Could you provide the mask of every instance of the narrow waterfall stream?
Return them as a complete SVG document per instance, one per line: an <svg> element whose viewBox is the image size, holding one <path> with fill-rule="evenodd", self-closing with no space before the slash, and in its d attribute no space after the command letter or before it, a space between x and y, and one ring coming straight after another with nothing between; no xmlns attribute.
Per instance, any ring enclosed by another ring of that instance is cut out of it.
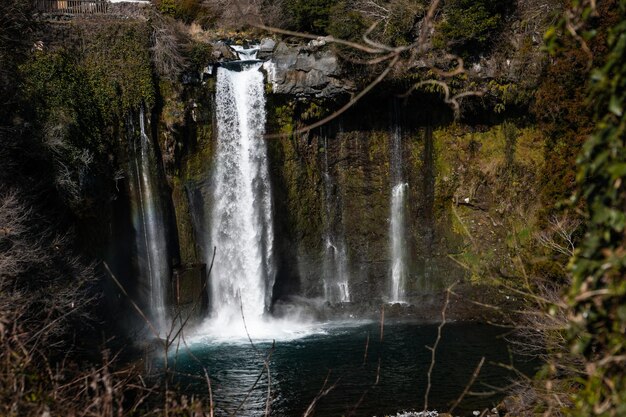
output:
<svg viewBox="0 0 626 417"><path fill-rule="evenodd" d="M336 185L330 173L328 159L328 147L327 138L324 138L324 170L323 174L324 190L325 197L324 202L324 255L323 267L324 295L326 300L332 303L343 302L350 302L349 275L347 253L343 230L343 223L341 217L341 213L340 198L336 189Z"/></svg>
<svg viewBox="0 0 626 417"><path fill-rule="evenodd" d="M233 323L240 329L243 315L247 321L254 321L262 317L269 307L274 279L272 202L265 142L263 138L266 118L263 74L259 71L260 63L247 62L231 69L220 67L217 72L216 112L218 134L213 176L213 204L210 225L210 235L211 248L216 247L215 261L210 280L212 315L216 325L226 333L233 329ZM206 259L209 265L212 259Z"/></svg>
<svg viewBox="0 0 626 417"><path fill-rule="evenodd" d="M391 254L391 287L390 302L401 302L405 301L405 296L407 272L407 253L405 239L406 232L405 215L405 202L408 183L404 182L402 167L402 132L397 125L393 130L391 137L392 142L391 149L391 160L390 158L392 187L391 198L390 240Z"/></svg>
<svg viewBox="0 0 626 417"><path fill-rule="evenodd" d="M170 272L169 257L167 247L165 219L161 195L158 190L158 179L157 158L155 147L145 129L145 115L143 105L140 110L139 119L140 135L131 139L130 186L133 226L135 233L139 277L141 297L148 306L155 329L161 334L167 329L167 316L165 304L167 282Z"/></svg>

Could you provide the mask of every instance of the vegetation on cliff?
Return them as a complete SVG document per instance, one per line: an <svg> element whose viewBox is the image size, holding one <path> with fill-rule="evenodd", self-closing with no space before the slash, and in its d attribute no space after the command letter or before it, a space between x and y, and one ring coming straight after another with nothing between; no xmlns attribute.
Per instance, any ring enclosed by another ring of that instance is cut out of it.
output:
<svg viewBox="0 0 626 417"><path fill-rule="evenodd" d="M416 253L413 270L451 276L463 275L469 283L498 283L526 298L531 319L519 328L532 328L547 366L519 395L518 413L618 416L626 413L626 347L625 184L624 150L626 86L626 2L614 0L599 4L578 0L546 37L553 56L547 65L540 61L539 90L511 68L487 77L486 90L453 122L449 109L444 115L413 115L403 154L410 183L409 216L424 221L410 229L410 245ZM190 265L199 261L187 195L208 178L213 145L211 82L202 86L198 73L212 57L212 48L198 41L169 17L213 29L234 18L232 6L219 9L219 2L160 0L157 5L161 13L146 21L83 21L58 30L73 43L36 43L42 23L32 20L29 1L11 0L0 4L0 283L0 345L3 359L0 379L1 411L7 415L63 413L70 398L75 399L77 415L108 415L138 412L148 391L134 371L111 373L111 357L98 357L96 343L71 343L76 332L87 334L98 314L101 274L93 265L106 235L93 243L91 231L106 232L123 173L124 143L130 120L142 105L156 115L162 161L172 194L182 262ZM299 259L320 251L324 206L323 173L333 177L343 204L341 213L352 261L367 263L380 276L386 224L377 221L386 217L390 164L389 145L393 132L365 115L382 112L371 102L346 113L345 125L331 124L300 136L293 132L332 113L342 102L296 100L288 97L271 101L268 125L288 137L268 144L279 209L286 213L279 226L290 232L283 246ZM355 42L376 21L370 37L392 48L412 45L428 6L426 1L292 0L266 3L268 22L279 28L332 35ZM449 0L434 21L433 52L451 51L480 68L482 54L501 51L498 39L519 9L506 2ZM410 67L398 67L388 92L403 93L433 74L437 82L420 92L423 103L440 99L448 86L455 92L485 87L462 73L444 83L430 64L424 75ZM158 401L171 415L201 408L201 403L179 399L164 387ZM534 60L532 35L525 34L516 49L519 66ZM381 291L382 280L362 278L354 293L363 296ZM80 352L87 366L77 360L63 368L65 352ZM549 2L549 13L559 13L560 2ZM246 2L252 14L262 11L256 2ZM415 281L409 291L415 293L427 288ZM442 69L455 70L447 60Z"/></svg>

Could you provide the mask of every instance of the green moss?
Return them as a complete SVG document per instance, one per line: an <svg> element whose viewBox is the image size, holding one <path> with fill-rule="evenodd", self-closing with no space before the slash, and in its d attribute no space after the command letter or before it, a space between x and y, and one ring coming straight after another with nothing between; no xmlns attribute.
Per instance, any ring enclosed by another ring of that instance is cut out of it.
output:
<svg viewBox="0 0 626 417"><path fill-rule="evenodd" d="M181 99L180 92L174 83L170 81L161 79L159 85L159 91L163 102L163 106L161 112L161 122L165 124L166 128L170 130L174 129L174 126L181 126L185 124L185 104Z"/></svg>
<svg viewBox="0 0 626 417"><path fill-rule="evenodd" d="M136 111L143 103L148 109L154 105L156 94L149 51L150 47L150 32L148 26L144 23L117 23L90 27L91 32L87 39L84 55L84 65L88 80L101 113L106 118L108 123L123 120L129 111Z"/></svg>
<svg viewBox="0 0 626 417"><path fill-rule="evenodd" d="M101 208L102 202L108 200L108 188L102 183L113 175L108 155L112 147L112 141L108 140L102 115L99 110L94 92L89 84L85 83L86 71L77 58L66 52L36 52L20 69L24 83L25 98L35 124L37 135L42 141L42 150L52 162L54 173L53 181L61 197L71 210L80 217L93 215Z"/></svg>
<svg viewBox="0 0 626 417"><path fill-rule="evenodd" d="M212 45L207 43L201 42L196 42L192 41L189 47L187 54L189 62L189 70L196 71L201 71L211 62L215 60L212 56L213 49Z"/></svg>
<svg viewBox="0 0 626 417"><path fill-rule="evenodd" d="M58 134L64 135L57 138L68 144L75 144L71 152L79 153L82 147L103 150L101 126L102 122L94 92L89 85L84 83L87 73L77 60L68 53L60 52L53 52L47 53L41 52L33 55L29 61L20 68L25 82L25 91L28 96L33 110L36 114L36 119L42 127L56 129ZM73 153L72 157L79 157Z"/></svg>
<svg viewBox="0 0 626 417"><path fill-rule="evenodd" d="M543 169L545 137L534 127L516 127L509 123L479 130L471 130L461 125L453 125L433 131L436 170L435 199L436 218L448 247L458 247L462 250L454 255L455 260L466 267L474 283L492 283L499 278L492 271L517 271L518 254L533 247L538 225L535 219L542 202L538 199L528 199L527 195L538 195L540 187L540 173Z"/></svg>
<svg viewBox="0 0 626 417"><path fill-rule="evenodd" d="M202 180L210 171L214 151L213 146L213 130L211 125L198 125L196 133L197 137L197 145L184 156L181 164L180 177L185 182L194 182Z"/></svg>

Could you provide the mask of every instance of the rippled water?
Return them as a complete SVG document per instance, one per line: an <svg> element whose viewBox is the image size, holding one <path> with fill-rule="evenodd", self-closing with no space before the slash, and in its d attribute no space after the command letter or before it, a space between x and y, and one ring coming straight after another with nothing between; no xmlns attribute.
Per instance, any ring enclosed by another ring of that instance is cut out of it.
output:
<svg viewBox="0 0 626 417"><path fill-rule="evenodd" d="M437 326L401 323L385 325L384 338L380 343L380 327L378 323L351 325L335 323L324 327L323 332L292 340L277 341L270 359L271 383L271 408L273 416L291 416L302 415L323 387L327 377L326 388L335 383L335 388L317 402L314 415L325 416L357 415L362 416L387 415L406 410L423 410L426 377L432 355L425 345L432 345L436 337ZM445 326L438 350L429 399L429 408L445 412L463 391L481 357L485 356L486 360L479 377L470 390L474 392L487 392L509 384L514 375L497 363L511 364L511 354L502 329L482 324L454 323ZM263 353L272 347L270 342L255 343L256 351L249 342L219 343L205 340L191 345L191 354L183 349L178 355L175 369L181 373L203 375L202 366L207 369L211 377L217 415L227 415L242 407L234 414L252 416L263 415L268 389L268 377L265 373L242 406L242 401L263 370ZM493 406L502 398L502 394L490 396L469 396L454 413L467 414L476 409ZM188 394L207 395L206 383L188 376L180 376L177 381ZM534 369L533 363L515 360L516 367L527 374ZM366 358L364 352L369 333L369 344Z"/></svg>

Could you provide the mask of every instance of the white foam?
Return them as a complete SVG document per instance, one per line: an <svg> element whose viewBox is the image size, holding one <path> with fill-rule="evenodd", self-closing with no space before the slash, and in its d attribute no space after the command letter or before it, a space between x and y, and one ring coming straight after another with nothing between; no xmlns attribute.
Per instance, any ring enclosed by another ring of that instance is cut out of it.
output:
<svg viewBox="0 0 626 417"><path fill-rule="evenodd" d="M268 317L258 317L246 320L245 325L242 318L217 316L208 319L199 327L190 339L192 343L198 343L211 344L215 343L246 344L250 343L250 339L255 343L278 341L289 341L315 335L321 335L329 333L322 322L306 322L289 319L279 319Z"/></svg>
<svg viewBox="0 0 626 417"><path fill-rule="evenodd" d="M253 343L287 342L314 336L322 336L337 332L343 329L359 327L371 323L371 320L353 320L320 322L306 317L306 315L297 313L288 318L276 318L269 316L259 317L245 320L245 327L242 316L217 316L208 318L187 337L187 342L193 345L228 344L233 344L237 345Z"/></svg>

